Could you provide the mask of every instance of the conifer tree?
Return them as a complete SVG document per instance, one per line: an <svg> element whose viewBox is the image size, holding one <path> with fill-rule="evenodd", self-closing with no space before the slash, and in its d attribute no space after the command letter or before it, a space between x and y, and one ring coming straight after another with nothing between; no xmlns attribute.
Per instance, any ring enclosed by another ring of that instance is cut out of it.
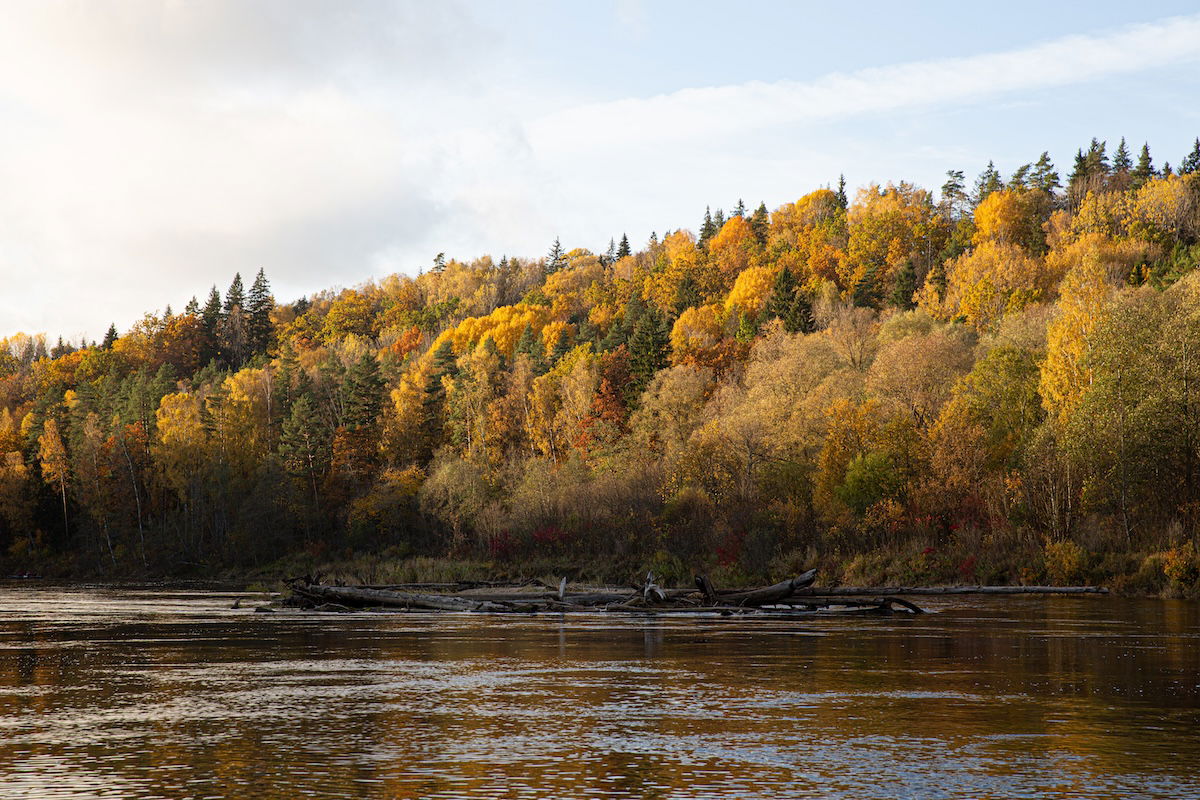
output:
<svg viewBox="0 0 1200 800"><path fill-rule="evenodd" d="M118 332L115 326L115 323L109 325L110 326L101 345L101 350L111 350L113 345L118 337Z"/></svg>
<svg viewBox="0 0 1200 800"><path fill-rule="evenodd" d="M629 352L629 366L631 378L629 390L626 396L630 406L633 406L656 372L667 365L669 350L669 331L665 326L665 320L659 319L657 313L647 312L641 315L634 328L628 344Z"/></svg>
<svg viewBox="0 0 1200 800"><path fill-rule="evenodd" d="M731 215L740 218L745 216L746 212L746 208L743 199L739 198L735 207Z"/></svg>
<svg viewBox="0 0 1200 800"><path fill-rule="evenodd" d="M296 478L302 479L311 493L314 508L319 508L320 500L318 485L328 468L330 459L331 432L317 411L316 402L310 392L304 392L297 397L283 422L279 446L279 452L286 470Z"/></svg>
<svg viewBox="0 0 1200 800"><path fill-rule="evenodd" d="M556 363L571 350L570 337L567 329L563 328L559 333L553 346L549 360L551 366Z"/></svg>
<svg viewBox="0 0 1200 800"><path fill-rule="evenodd" d="M618 259L631 255L631 250L627 235L623 233L616 255Z"/></svg>
<svg viewBox="0 0 1200 800"><path fill-rule="evenodd" d="M1193 148L1183 160L1180 165L1178 172L1181 175L1187 175L1200 172L1200 137L1196 137Z"/></svg>
<svg viewBox="0 0 1200 800"><path fill-rule="evenodd" d="M544 270L546 274L550 274L559 270L565 266L565 256L558 237L557 236L547 256Z"/></svg>
<svg viewBox="0 0 1200 800"><path fill-rule="evenodd" d="M1131 172L1132 182L1132 187L1135 189L1139 188L1154 177L1155 172L1148 143L1144 143L1139 155L1136 165Z"/></svg>
<svg viewBox="0 0 1200 800"><path fill-rule="evenodd" d="M975 185L972 199L977 206L989 195L1004 188L1004 184L999 172L995 167L993 161L989 160L987 166L977 179Z"/></svg>
<svg viewBox="0 0 1200 800"><path fill-rule="evenodd" d="M1047 151L1043 152L1034 164L1030 179L1031 188L1040 189L1052 197L1061 186L1059 175Z"/></svg>
<svg viewBox="0 0 1200 800"><path fill-rule="evenodd" d="M185 306L184 313L193 316L199 316L200 308L197 298L193 295L192 297Z"/></svg>
<svg viewBox="0 0 1200 800"><path fill-rule="evenodd" d="M252 352L265 352L269 346L272 332L272 326L270 315L274 307L274 301L264 271L260 268L252 285L247 298L247 308L249 333Z"/></svg>
<svg viewBox="0 0 1200 800"><path fill-rule="evenodd" d="M1132 162L1126 143L1125 137L1121 137L1118 147L1113 156L1112 169L1114 173L1127 173L1131 170Z"/></svg>
<svg viewBox="0 0 1200 800"><path fill-rule="evenodd" d="M963 170L947 170L947 179L941 188L941 199L946 215L950 219L958 219L971 201L965 190L965 179Z"/></svg>
<svg viewBox="0 0 1200 800"><path fill-rule="evenodd" d="M909 259L897 273L895 278L892 292L889 298L889 302L892 306L904 310L912 309L915 305L913 298L917 288L916 270L913 262Z"/></svg>
<svg viewBox="0 0 1200 800"><path fill-rule="evenodd" d="M236 308L245 309L245 300L243 283L239 272L235 274L234 278L226 294L222 310L224 315L227 316Z"/></svg>
<svg viewBox="0 0 1200 800"><path fill-rule="evenodd" d="M751 230L760 244L765 244L767 239L769 227L769 215L765 203L761 201L759 206L751 217L749 223Z"/></svg>
<svg viewBox="0 0 1200 800"><path fill-rule="evenodd" d="M846 191L846 182L843 174L840 174L836 196L837 203L840 208L844 210L848 208L848 199Z"/></svg>
<svg viewBox="0 0 1200 800"><path fill-rule="evenodd" d="M345 418L346 427L352 430L363 429L374 425L382 408L385 383L381 376L377 359L370 353L364 353L351 367L346 374L345 401L346 405Z"/></svg>
<svg viewBox="0 0 1200 800"><path fill-rule="evenodd" d="M710 212L710 207L706 206L704 217L700 230L698 242L699 246L703 246L716 234L716 227Z"/></svg>

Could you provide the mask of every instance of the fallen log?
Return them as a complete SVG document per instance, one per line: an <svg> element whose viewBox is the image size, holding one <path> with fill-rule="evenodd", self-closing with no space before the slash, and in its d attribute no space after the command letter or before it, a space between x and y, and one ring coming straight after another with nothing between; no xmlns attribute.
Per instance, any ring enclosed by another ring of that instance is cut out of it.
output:
<svg viewBox="0 0 1200 800"><path fill-rule="evenodd" d="M824 596L879 596L916 595L971 595L1064 594L1107 594L1109 590L1105 587L1095 586L1008 586L968 585L964 586L923 587L812 587L804 590L800 593Z"/></svg>
<svg viewBox="0 0 1200 800"><path fill-rule="evenodd" d="M711 584L705 576L698 576L697 582L701 591L706 597L720 604L739 606L761 606L782 600L811 585L815 579L815 568L795 577L770 586L746 591L715 591L715 597L712 597L713 589Z"/></svg>
<svg viewBox="0 0 1200 800"><path fill-rule="evenodd" d="M406 593L386 590L306 584L292 586L297 593L317 603L332 603L354 607L417 608L452 611L512 611L513 605L487 601L480 601L448 595L430 595Z"/></svg>

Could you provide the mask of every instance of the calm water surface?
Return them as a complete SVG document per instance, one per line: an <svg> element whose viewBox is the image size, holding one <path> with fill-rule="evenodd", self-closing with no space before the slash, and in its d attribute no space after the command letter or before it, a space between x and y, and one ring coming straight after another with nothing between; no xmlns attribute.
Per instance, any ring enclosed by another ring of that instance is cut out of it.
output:
<svg viewBox="0 0 1200 800"><path fill-rule="evenodd" d="M267 615L231 609L233 594L0 587L0 798L792 798L1200 798L1200 606L1194 603L1103 598L947 598L924 603L937 613L917 618L819 618L800 622L582 617L503 617L439 614L316 616Z"/></svg>

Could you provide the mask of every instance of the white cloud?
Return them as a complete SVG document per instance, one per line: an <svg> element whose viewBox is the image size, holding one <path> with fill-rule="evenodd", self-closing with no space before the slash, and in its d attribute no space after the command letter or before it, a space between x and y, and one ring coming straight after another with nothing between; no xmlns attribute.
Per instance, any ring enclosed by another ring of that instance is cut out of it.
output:
<svg viewBox="0 0 1200 800"><path fill-rule="evenodd" d="M564 102L554 76L534 76L524 54L508 50L500 32L482 29L459 3L347 3L328 0L126 0L118 4L48 0L5 4L0 49L0 336L20 329L99 337L112 320L123 330L143 312L228 284L231 274L265 268L281 299L427 263L438 250L464 258L488 252L538 256L557 234L569 245L602 246L628 224L633 238L683 224L717 192L740 192L751 203L834 177L855 146L796 135L822 122L907 109L971 104L998 96L1193 61L1200 55L1200 17L1180 18L1099 35L1060 39L1015 51L836 74L811 82L748 83L604 103ZM613 13L633 39L647 25L640 2L617 1Z"/></svg>
<svg viewBox="0 0 1200 800"><path fill-rule="evenodd" d="M850 116L951 103L974 102L1006 93L1056 87L1200 59L1200 15L1135 26L1105 35L1066 37L1016 50L959 58L924 61L846 73L835 73L811 82L753 82L728 86L686 89L649 98L632 98L571 108L545 116L531 127L531 138L538 151L567 153L701 139L726 138L776 126L793 126Z"/></svg>

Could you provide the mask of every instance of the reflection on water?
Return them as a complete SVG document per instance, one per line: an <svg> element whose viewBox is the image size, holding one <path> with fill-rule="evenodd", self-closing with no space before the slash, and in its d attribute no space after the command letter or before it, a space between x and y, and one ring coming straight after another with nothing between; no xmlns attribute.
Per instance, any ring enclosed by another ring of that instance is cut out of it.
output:
<svg viewBox="0 0 1200 800"><path fill-rule="evenodd" d="M927 617L781 620L510 617L434 614L319 616L263 615L231 608L232 595L0 587L0 798L678 798L825 797L850 798L1200 797L1200 609L1193 603L1096 598L940 599Z"/></svg>

